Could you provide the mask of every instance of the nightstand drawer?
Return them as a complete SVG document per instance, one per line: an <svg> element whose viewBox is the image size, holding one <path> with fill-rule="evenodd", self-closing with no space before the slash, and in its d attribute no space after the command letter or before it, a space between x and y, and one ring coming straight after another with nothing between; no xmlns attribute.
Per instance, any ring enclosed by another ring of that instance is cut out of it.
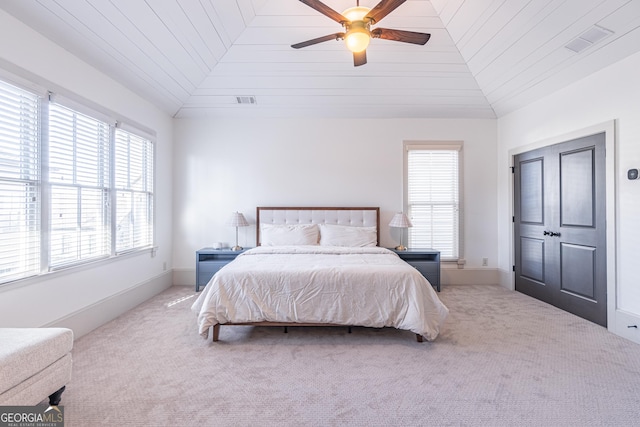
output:
<svg viewBox="0 0 640 427"><path fill-rule="evenodd" d="M197 282L198 286L205 286L208 282L214 274L231 260L227 260L225 261L201 261L199 264Z"/></svg>
<svg viewBox="0 0 640 427"><path fill-rule="evenodd" d="M436 263L432 262L420 261L406 261L411 265L417 269L431 284L437 287L440 281L439 279L440 273L440 265Z"/></svg>
<svg viewBox="0 0 640 427"><path fill-rule="evenodd" d="M418 270L431 284L439 293L440 289L440 252L435 250L427 249L410 249L401 251L392 249L400 258Z"/></svg>
<svg viewBox="0 0 640 427"><path fill-rule="evenodd" d="M247 249L236 251L228 249L216 249L204 248L196 252L196 281L195 288L197 293L199 291L201 286L206 286L211 279L220 269L233 260Z"/></svg>

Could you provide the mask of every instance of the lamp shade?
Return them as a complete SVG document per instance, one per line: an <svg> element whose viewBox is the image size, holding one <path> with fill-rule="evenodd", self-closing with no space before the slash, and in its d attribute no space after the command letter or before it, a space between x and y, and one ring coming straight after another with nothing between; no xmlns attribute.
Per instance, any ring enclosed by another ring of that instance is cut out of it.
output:
<svg viewBox="0 0 640 427"><path fill-rule="evenodd" d="M227 225L234 227L241 227L248 226L249 224L243 214L235 211L227 222Z"/></svg>
<svg viewBox="0 0 640 427"><path fill-rule="evenodd" d="M412 226L412 224L408 217L403 213L399 212L400 213L396 213L389 224L390 227L405 228L413 227Z"/></svg>

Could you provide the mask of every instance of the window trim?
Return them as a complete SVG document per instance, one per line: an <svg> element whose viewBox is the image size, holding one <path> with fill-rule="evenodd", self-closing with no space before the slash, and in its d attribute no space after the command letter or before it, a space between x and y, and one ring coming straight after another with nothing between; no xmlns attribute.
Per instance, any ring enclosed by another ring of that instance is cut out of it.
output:
<svg viewBox="0 0 640 427"><path fill-rule="evenodd" d="M458 150L458 258L441 259L443 263L454 263L460 265L464 265L464 220L465 216L464 203L464 141L460 140L454 140L450 141L442 140L405 140L403 143L403 212L409 212L408 181L408 152L411 150ZM409 229L402 229L404 241L408 241Z"/></svg>

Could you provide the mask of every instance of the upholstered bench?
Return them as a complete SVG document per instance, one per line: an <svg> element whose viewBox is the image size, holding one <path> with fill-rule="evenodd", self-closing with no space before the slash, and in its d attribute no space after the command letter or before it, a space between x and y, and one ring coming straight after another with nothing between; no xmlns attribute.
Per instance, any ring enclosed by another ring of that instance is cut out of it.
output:
<svg viewBox="0 0 640 427"><path fill-rule="evenodd" d="M72 330L64 328L0 328L0 405L4 406L8 405L27 406L35 405L49 397L49 405L58 405L63 391L71 377L73 337Z"/></svg>

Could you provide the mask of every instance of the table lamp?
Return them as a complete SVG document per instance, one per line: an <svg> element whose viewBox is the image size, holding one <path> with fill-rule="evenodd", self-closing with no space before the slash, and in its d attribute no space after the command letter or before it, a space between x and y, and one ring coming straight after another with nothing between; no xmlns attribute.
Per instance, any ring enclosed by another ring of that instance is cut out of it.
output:
<svg viewBox="0 0 640 427"><path fill-rule="evenodd" d="M230 249L234 251L239 251L244 249L238 245L238 228L241 227L248 226L249 224L242 213L234 212L226 224L236 228L236 242L235 246Z"/></svg>
<svg viewBox="0 0 640 427"><path fill-rule="evenodd" d="M412 223L404 213L400 212L396 213L389 224L390 227L399 228L407 228L412 227ZM408 249L402 243L404 231L401 229L400 240L400 245L395 248L397 250L404 251Z"/></svg>

